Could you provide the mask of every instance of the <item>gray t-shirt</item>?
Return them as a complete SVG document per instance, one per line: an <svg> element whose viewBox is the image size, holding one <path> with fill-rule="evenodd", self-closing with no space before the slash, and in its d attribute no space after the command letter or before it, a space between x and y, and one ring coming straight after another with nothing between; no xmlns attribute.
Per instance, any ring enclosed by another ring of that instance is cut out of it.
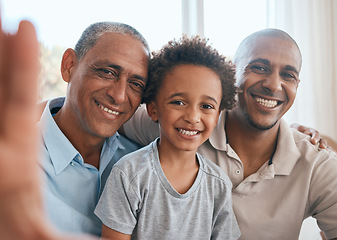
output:
<svg viewBox="0 0 337 240"><path fill-rule="evenodd" d="M119 232L132 235L132 239L170 239L174 240L183 239L203 240L208 239L238 239L240 235L239 227L233 212L231 191L232 185L227 175L223 173L221 169L212 162L197 154L200 167L195 181L190 189L184 194L179 194L169 183L160 165L156 140L149 145L133 153L127 155L114 165L96 209L95 213L106 226Z"/></svg>

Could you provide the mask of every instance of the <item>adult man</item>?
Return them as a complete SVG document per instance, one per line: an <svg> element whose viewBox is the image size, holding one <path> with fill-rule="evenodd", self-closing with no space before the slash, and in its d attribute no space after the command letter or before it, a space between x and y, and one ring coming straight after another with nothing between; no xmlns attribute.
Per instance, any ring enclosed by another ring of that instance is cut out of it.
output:
<svg viewBox="0 0 337 240"><path fill-rule="evenodd" d="M43 141L42 166L46 174L46 185L44 191L45 203L47 215L58 228L66 232L73 232L88 233L99 236L102 226L100 221L93 212L108 175L113 164L123 155L137 149L137 145L116 133L119 127L129 119L140 104L143 90L146 85L149 53L149 49L146 41L139 32L126 24L109 22L99 22L91 25L84 31L75 48L66 50L63 56L61 66L62 78L68 85L66 98L53 99L48 102L43 113L39 124Z"/></svg>
<svg viewBox="0 0 337 240"><path fill-rule="evenodd" d="M321 150L311 144L306 136L296 131L292 131L282 118L294 101L299 81L299 74L302 60L299 48L293 39L283 31L275 29L267 29L255 33L247 37L240 45L235 56L237 75L237 82L239 89L237 105L232 111L223 112L215 129L209 140L202 145L198 150L201 154L217 163L230 177L233 183L233 201L234 209L242 234L240 239L297 239L303 220L309 216L315 217L328 239L337 239L337 181L335 177L337 170L337 156L333 151ZM149 129L143 127L143 132L135 132L141 130L138 125L152 127L153 123L146 121L146 113L142 114L141 108L132 121L128 122L124 128L126 135L144 144L156 135L155 131L149 136L144 138Z"/></svg>

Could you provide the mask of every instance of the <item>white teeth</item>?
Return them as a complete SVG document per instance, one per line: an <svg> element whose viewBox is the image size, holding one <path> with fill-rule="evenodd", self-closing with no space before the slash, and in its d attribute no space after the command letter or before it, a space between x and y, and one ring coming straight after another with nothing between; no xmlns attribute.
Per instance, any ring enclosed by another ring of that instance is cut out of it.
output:
<svg viewBox="0 0 337 240"><path fill-rule="evenodd" d="M184 135L190 136L195 135L199 132L197 131L191 131L180 129L177 130Z"/></svg>
<svg viewBox="0 0 337 240"><path fill-rule="evenodd" d="M277 105L277 101L275 100L267 100L259 97L255 97L255 100L260 104L263 106L273 108L271 107L275 107Z"/></svg>
<svg viewBox="0 0 337 240"><path fill-rule="evenodd" d="M107 108L108 107L101 106L103 105L98 104L99 107L104 111L114 115L119 115L119 112L115 111L112 110Z"/></svg>

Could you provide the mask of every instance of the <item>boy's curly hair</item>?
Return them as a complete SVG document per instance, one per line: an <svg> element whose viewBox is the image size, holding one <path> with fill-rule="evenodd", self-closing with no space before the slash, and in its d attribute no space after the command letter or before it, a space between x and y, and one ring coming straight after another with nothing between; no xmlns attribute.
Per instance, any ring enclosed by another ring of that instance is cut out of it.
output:
<svg viewBox="0 0 337 240"><path fill-rule="evenodd" d="M147 85L143 95L142 103L149 103L155 99L164 78L173 68L179 65L188 64L207 67L216 73L220 77L222 88L222 98L220 106L220 110L227 109L232 109L235 105L235 97L237 92L237 88L235 85L235 68L231 61L226 61L224 56L220 55L218 51L207 44L208 40L198 36L189 38L184 35L180 40L176 41L176 40L171 41L158 52L152 52L153 56L150 60L149 65L149 72Z"/></svg>

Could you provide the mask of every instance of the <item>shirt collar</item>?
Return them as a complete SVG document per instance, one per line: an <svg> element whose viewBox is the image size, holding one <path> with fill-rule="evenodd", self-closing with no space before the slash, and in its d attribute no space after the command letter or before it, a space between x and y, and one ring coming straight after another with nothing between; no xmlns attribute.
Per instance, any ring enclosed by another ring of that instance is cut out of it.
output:
<svg viewBox="0 0 337 240"><path fill-rule="evenodd" d="M83 159L80 154L62 132L57 125L53 118L51 113L51 109L56 108L61 108L66 98L62 97L49 100L44 110L41 118L39 124L41 131L42 136L44 140L45 146L50 156L53 166L55 170L55 174L57 175L64 171L67 166L74 160L84 164ZM107 138L103 146L100 157L100 164L99 171L101 175L102 173L109 163L111 161L112 157L118 148L122 149L126 148L120 144L118 140L120 136L117 132L111 137Z"/></svg>
<svg viewBox="0 0 337 240"><path fill-rule="evenodd" d="M101 175L105 169L111 161L112 157L116 153L117 149L125 149L125 148L119 141L120 136L117 131L112 137L106 138L106 140L103 146L100 157L100 162L99 171Z"/></svg>
<svg viewBox="0 0 337 240"><path fill-rule="evenodd" d="M226 111L222 111L219 117L218 123L214 129L210 137L209 136L209 141L210 143L215 149L228 152L227 139L227 138L225 130L225 125L227 112Z"/></svg>
<svg viewBox="0 0 337 240"><path fill-rule="evenodd" d="M293 131L297 131L290 128L287 123L284 119L280 119L280 122L278 138L277 147L273 157L273 163L275 171L275 174L284 175L289 175L294 167L299 158L300 158L301 154L295 142L293 135Z"/></svg>
<svg viewBox="0 0 337 240"><path fill-rule="evenodd" d="M48 101L46 106L43 112L39 125L41 129L42 136L44 140L45 146L50 156L56 175L60 174L71 162L79 153L73 146L59 128L53 118L51 113L51 109L58 107L62 107L64 103L65 98L56 98Z"/></svg>
<svg viewBox="0 0 337 240"><path fill-rule="evenodd" d="M272 159L272 164L268 165L269 172L273 175L273 173L280 175L289 175L294 167L301 154L296 145L293 135L292 130L284 119L280 119L280 122L277 147ZM224 151L228 152L230 147L227 143L227 138L225 130L226 119L227 111L222 111L219 117L219 121L212 133L209 139L210 144L218 151Z"/></svg>

